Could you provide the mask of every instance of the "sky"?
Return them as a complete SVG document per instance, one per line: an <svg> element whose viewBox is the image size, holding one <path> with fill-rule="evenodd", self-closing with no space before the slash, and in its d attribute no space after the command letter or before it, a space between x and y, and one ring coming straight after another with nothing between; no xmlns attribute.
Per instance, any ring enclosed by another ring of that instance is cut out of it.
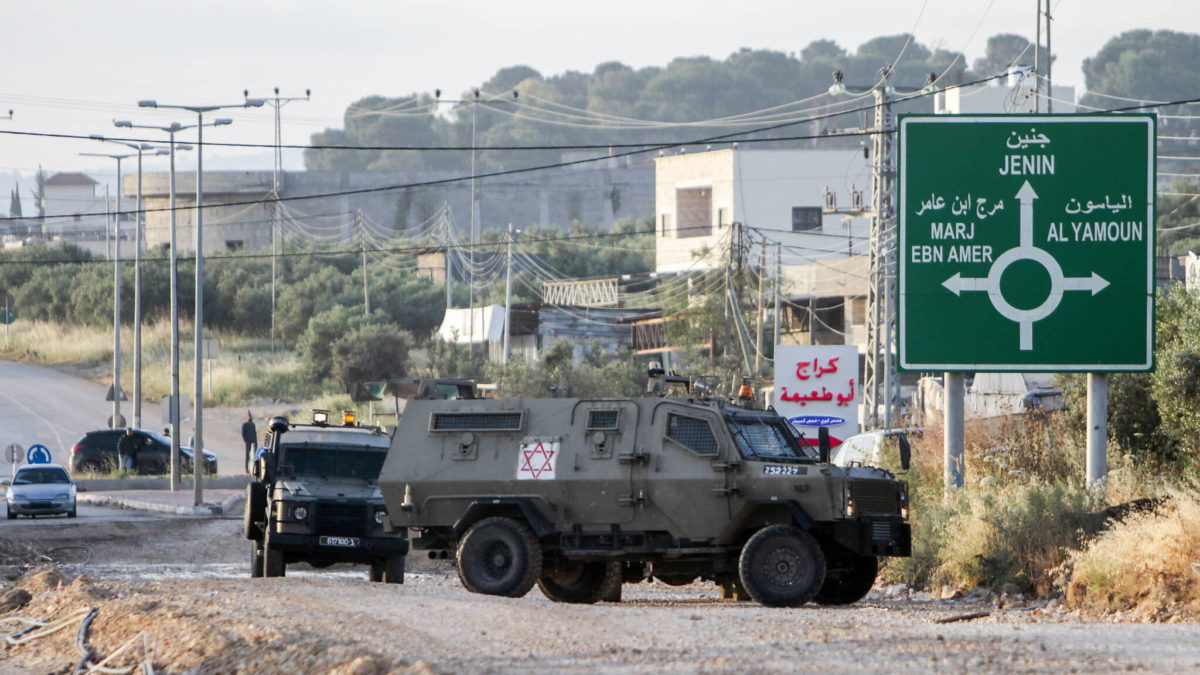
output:
<svg viewBox="0 0 1200 675"><path fill-rule="evenodd" d="M314 131L339 126L347 105L367 95L400 96L438 88L451 97L485 81L499 68L524 64L548 76L569 70L592 71L597 64L616 60L635 67L664 66L676 57L706 55L720 60L742 47L797 52L815 39L831 39L850 51L870 38L912 31L924 45L964 52L970 62L982 55L988 36L1011 32L1033 37L1037 0L739 0L608 0L592 3L551 0L345 0L318 2L307 0L118 0L15 0L5 3L4 69L0 82L0 111L14 110L13 119L0 121L0 131L118 135L112 119L159 125L195 122L192 112L138 109L137 100L155 99L164 104L201 105L241 104L243 90L263 97L279 86L281 96L301 96L311 88L312 99L283 106L283 143L303 145ZM1113 36L1134 28L1200 30L1200 3L1195 0L1053 0L1054 83L1083 87L1082 62ZM94 141L20 137L0 133L0 172L84 171L106 182L116 170L114 160L78 156L80 152L121 152L123 148ZM212 114L233 118L233 125L205 131L205 141L273 143L273 112L237 109ZM206 149L205 168L271 169L271 151ZM285 169L302 169L299 151L286 154ZM166 134L146 130L135 137L155 141ZM164 160L147 160L146 170L165 170ZM182 154L179 169L192 169L195 159Z"/></svg>

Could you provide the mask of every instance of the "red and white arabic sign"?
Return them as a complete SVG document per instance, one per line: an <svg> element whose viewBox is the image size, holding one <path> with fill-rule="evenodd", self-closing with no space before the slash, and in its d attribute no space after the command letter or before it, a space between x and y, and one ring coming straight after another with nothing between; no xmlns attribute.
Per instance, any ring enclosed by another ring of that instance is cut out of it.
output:
<svg viewBox="0 0 1200 675"><path fill-rule="evenodd" d="M776 410L807 436L810 443L816 445L818 427L828 427L833 445L859 432L859 364L857 347L853 345L819 346L777 345L775 356L775 380L774 403Z"/></svg>

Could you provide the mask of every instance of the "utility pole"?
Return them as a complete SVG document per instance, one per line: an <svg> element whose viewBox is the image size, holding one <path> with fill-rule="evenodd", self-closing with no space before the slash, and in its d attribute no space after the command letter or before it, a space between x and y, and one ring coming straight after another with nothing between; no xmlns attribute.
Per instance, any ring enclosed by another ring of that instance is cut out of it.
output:
<svg viewBox="0 0 1200 675"><path fill-rule="evenodd" d="M760 253L758 287L758 300L756 310L756 344L754 374L757 378L761 371L762 353L764 348L763 343L763 330L765 306L766 249L767 244L764 236L760 244Z"/></svg>
<svg viewBox="0 0 1200 675"><path fill-rule="evenodd" d="M894 120L888 95L889 71L884 71L882 83L874 89L875 102L872 147L872 213L869 252L869 277L867 291L867 353L864 365L863 382L865 421L866 427L892 427L892 412L895 363L892 354L892 343L894 324L893 300L894 296L894 231Z"/></svg>
<svg viewBox="0 0 1200 675"><path fill-rule="evenodd" d="M272 353L275 349L276 325L275 321L276 299L276 287L278 256L277 242L279 238L280 216L280 199L282 191L282 158L281 113L282 106L294 101L310 101L311 90L306 88L304 97L281 97L279 87L274 87L274 97L261 99L274 108L274 159L270 209L271 213L271 257L272 261L271 278L271 321L270 332ZM248 90L244 90L244 97L249 100Z"/></svg>
<svg viewBox="0 0 1200 675"><path fill-rule="evenodd" d="M362 209L356 210L356 225L360 234L360 243L363 291L364 297L364 316L370 316L370 302L368 282L367 259L366 252L365 230Z"/></svg>
<svg viewBox="0 0 1200 675"><path fill-rule="evenodd" d="M775 243L776 253L774 295L774 339L773 350L780 344L781 336L781 319L782 273L781 254L782 242Z"/></svg>
<svg viewBox="0 0 1200 675"><path fill-rule="evenodd" d="M503 339L502 365L507 366L509 360L510 352L511 316L512 286L512 261L513 229L511 221L508 225L507 246L507 263L506 280L505 303L505 315Z"/></svg>

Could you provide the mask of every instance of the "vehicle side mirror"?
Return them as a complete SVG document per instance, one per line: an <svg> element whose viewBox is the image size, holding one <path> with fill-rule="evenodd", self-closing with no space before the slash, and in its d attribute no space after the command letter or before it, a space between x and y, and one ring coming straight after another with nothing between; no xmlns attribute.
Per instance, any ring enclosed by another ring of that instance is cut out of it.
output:
<svg viewBox="0 0 1200 675"><path fill-rule="evenodd" d="M911 462L911 449L910 444L905 434L901 433L898 434L899 456L901 468L905 471L909 470Z"/></svg>
<svg viewBox="0 0 1200 675"><path fill-rule="evenodd" d="M10 486L11 484L10 480L6 479L2 479L4 480L0 480L0 485L6 486Z"/></svg>
<svg viewBox="0 0 1200 675"><path fill-rule="evenodd" d="M829 463L831 454L831 447L828 427L819 427L818 432L818 445L820 462L825 464Z"/></svg>
<svg viewBox="0 0 1200 675"><path fill-rule="evenodd" d="M259 461L255 463L254 470L256 479L266 481L270 481L275 472L275 468L276 457L274 452L266 451L260 457Z"/></svg>

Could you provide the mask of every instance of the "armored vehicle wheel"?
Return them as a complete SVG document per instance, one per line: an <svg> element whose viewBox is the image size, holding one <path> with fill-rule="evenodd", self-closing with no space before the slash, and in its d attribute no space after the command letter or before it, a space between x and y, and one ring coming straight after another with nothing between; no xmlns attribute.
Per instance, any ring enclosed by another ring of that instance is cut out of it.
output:
<svg viewBox="0 0 1200 675"><path fill-rule="evenodd" d="M273 577L284 577L286 573L286 566L283 552L272 548L267 541L263 546L263 576L268 578Z"/></svg>
<svg viewBox="0 0 1200 675"><path fill-rule="evenodd" d="M369 566L368 578L370 582L376 583L380 583L383 581L384 571L384 566L381 564L371 563Z"/></svg>
<svg viewBox="0 0 1200 675"><path fill-rule="evenodd" d="M608 599L612 594L614 588L619 588L621 583L621 566L619 562L586 562L564 561L558 567L544 571L538 580L537 585L546 597L556 602L591 604Z"/></svg>
<svg viewBox="0 0 1200 675"><path fill-rule="evenodd" d="M255 542L252 545L252 553L250 563L251 578L262 578L264 570L263 551L262 544Z"/></svg>
<svg viewBox="0 0 1200 675"><path fill-rule="evenodd" d="M742 584L751 597L762 605L776 607L790 607L802 605L813 598L821 587L825 577L825 559L819 544L807 533L792 525L771 525L755 533L744 546L739 561L739 574Z"/></svg>
<svg viewBox="0 0 1200 675"><path fill-rule="evenodd" d="M463 585L472 592L511 597L522 597L531 589L541 573L542 559L541 550L534 535L523 523L504 517L491 517L475 523L460 540L456 556L458 572Z"/></svg>
<svg viewBox="0 0 1200 675"><path fill-rule="evenodd" d="M854 603L866 596L874 584L878 570L877 558L873 556L855 556L843 561L846 569L828 575L814 599L820 605L838 605Z"/></svg>
<svg viewBox="0 0 1200 675"><path fill-rule="evenodd" d="M251 483L246 486L246 495L244 505L243 532L246 538L252 540L261 540L263 534L262 529L256 521L261 518L265 518L266 500L266 493L265 486L260 483Z"/></svg>

